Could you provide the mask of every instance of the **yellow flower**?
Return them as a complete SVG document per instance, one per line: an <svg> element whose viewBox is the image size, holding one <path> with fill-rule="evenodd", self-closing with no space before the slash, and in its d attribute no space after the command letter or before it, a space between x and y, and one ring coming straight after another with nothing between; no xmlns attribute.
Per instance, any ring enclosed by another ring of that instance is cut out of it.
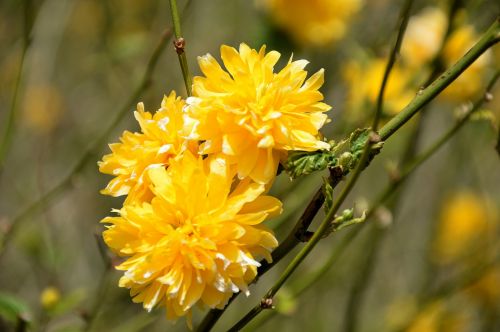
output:
<svg viewBox="0 0 500 332"><path fill-rule="evenodd" d="M411 18L408 24L401 49L402 58L413 68L428 64L439 50L444 36L447 23L447 18L445 13L440 9L436 7L429 7L424 9L417 15Z"/></svg>
<svg viewBox="0 0 500 332"><path fill-rule="evenodd" d="M47 310L52 308L60 301L61 297L61 295L58 289L54 287L46 287L42 292L40 296L40 304L41 302L43 308Z"/></svg>
<svg viewBox="0 0 500 332"><path fill-rule="evenodd" d="M498 286L500 283L500 266L496 265L491 268L475 283L468 289L469 294L475 298L491 308L496 308L500 302L500 289Z"/></svg>
<svg viewBox="0 0 500 332"><path fill-rule="evenodd" d="M485 201L479 198L476 194L469 192L458 192L447 200L441 213L440 221L437 231L437 235L434 241L434 248L435 258L442 263L448 263L453 262L467 255L471 255L482 245L488 245L486 236L495 232L491 232L495 225L493 213L489 210Z"/></svg>
<svg viewBox="0 0 500 332"><path fill-rule="evenodd" d="M145 309L150 310L156 306L166 306L168 319L175 319L188 314L188 324L193 305L197 303L202 307L223 308L230 296L239 290L248 293L248 285L256 276L260 257L271 260L270 251L278 245L271 231L261 224L264 220L281 212L281 202L275 198L263 195L266 186L252 182L248 179L235 183L225 159L220 157L209 157L204 160L186 151L182 158L172 160L168 168L153 168L148 171L152 190L155 196L150 203L134 204L125 204L117 217L107 217L102 222L111 224L103 233L105 243L119 254L128 258L116 269L125 271L119 282L120 286L129 288L134 302L142 302Z"/></svg>
<svg viewBox="0 0 500 332"><path fill-rule="evenodd" d="M144 105L139 102L135 116L141 128L141 133L125 131L121 138L121 143L110 144L111 153L103 157L103 161L99 162L99 170L103 173L115 176L101 193L113 196L128 195L127 201L148 201L153 197L149 188L149 180L145 173L148 168L161 167L168 165L173 157L177 156L187 149L196 151L198 143L185 140L180 134L184 127L183 110L185 102L172 91L168 97L164 97L160 109L154 114L144 111Z"/></svg>
<svg viewBox="0 0 500 332"><path fill-rule="evenodd" d="M23 122L30 128L42 134L48 134L54 130L60 123L65 111L63 96L57 87L49 85L29 85L24 98L23 109Z"/></svg>
<svg viewBox="0 0 500 332"><path fill-rule="evenodd" d="M465 312L450 308L443 301L439 300L426 306L418 315L406 332L436 332L440 331L457 332L462 332L470 330L470 316Z"/></svg>
<svg viewBox="0 0 500 332"><path fill-rule="evenodd" d="M335 41L340 40L345 34L349 19L358 11L361 6L361 0L311 0L307 1L299 0L265 0L263 3L277 25L290 35L295 42L301 45L306 45L323 46Z"/></svg>
<svg viewBox="0 0 500 332"><path fill-rule="evenodd" d="M424 9L420 14L412 18L409 23L402 46L401 53L404 63L415 70L421 70L421 66L428 65L440 49L446 31L447 21L446 15L441 9L434 7L430 7ZM451 100L462 100L473 97L479 92L482 87L482 78L484 75L486 67L490 61L490 55L488 51L476 61L448 87L444 91L442 95L445 98ZM455 29L448 38L443 50L443 58L445 67L450 67L468 51L478 39L474 27L466 24L462 24ZM459 19L463 21L466 17L463 15L459 15Z"/></svg>
<svg viewBox="0 0 500 332"><path fill-rule="evenodd" d="M377 58L379 59L370 59L367 63L361 64L352 62L348 63L344 71L344 76L348 85L348 100L349 110L353 113L349 115L357 117L363 114L369 116L373 116L373 111L379 92L387 62L385 59ZM414 96L414 90L411 89L410 82L411 74L406 68L396 65L391 72L386 88L384 96L384 114L389 115L393 115L400 111Z"/></svg>
<svg viewBox="0 0 500 332"><path fill-rule="evenodd" d="M318 71L306 81L307 73L304 69L308 62L304 60L291 61L279 72L274 74L273 69L281 55L277 51L272 51L266 54L264 45L259 52L250 48L245 44L241 44L239 50L223 45L221 49L221 56L227 71L223 70L217 61L209 54L199 58L199 65L205 77L194 77L193 96L187 99L187 111L195 121L189 137L205 141L200 147L200 153L205 154L221 153L228 157L232 164L236 164L240 179L248 176L258 183L268 183L275 177L280 158L284 157L287 150L301 150L310 151L329 148L328 144L320 140L318 131L328 119L323 112L328 111L331 107L322 102L324 96L318 90L323 84L323 70Z"/></svg>

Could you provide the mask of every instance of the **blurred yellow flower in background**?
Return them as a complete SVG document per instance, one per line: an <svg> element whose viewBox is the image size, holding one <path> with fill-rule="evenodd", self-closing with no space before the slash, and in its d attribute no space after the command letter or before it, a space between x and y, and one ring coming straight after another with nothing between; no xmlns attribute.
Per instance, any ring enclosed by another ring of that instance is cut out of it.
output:
<svg viewBox="0 0 500 332"><path fill-rule="evenodd" d="M199 58L199 65L205 77L194 77L193 96L187 99L187 112L195 120L188 137L204 141L200 147L200 154L224 154L232 164L236 164L238 175L240 179L248 176L258 183L268 183L274 179L280 159L284 157L289 150L299 150L310 151L329 148L329 144L321 140L318 131L328 119L324 112L332 108L323 102L323 96L319 89L324 81L322 69L306 80L307 73L303 68L309 63L305 60L289 61L281 71L275 74L273 70L280 57L279 52L273 51L266 54L264 45L259 52L242 43L238 50L225 45L221 46L221 55L226 71L219 64L210 54Z"/></svg>
<svg viewBox="0 0 500 332"><path fill-rule="evenodd" d="M442 57L443 65L447 68L451 66L467 52L477 39L477 35L473 26L461 23L464 19L458 20L456 27L448 38L444 46L442 44L446 32L447 22L446 14L442 9L435 7L429 7L422 10L418 15L412 16L409 22L401 48L401 58L391 72L384 96L384 115L393 116L403 109L412 99L415 95L426 76L430 74L430 64L442 47ZM367 56L365 60L351 60L343 70L348 90L347 101L350 117L358 120L363 119L364 114L371 115L370 111L376 101L388 59ZM488 51L475 62L444 91L440 98L456 101L464 101L477 95L483 87L483 80L487 67L492 59Z"/></svg>
<svg viewBox="0 0 500 332"><path fill-rule="evenodd" d="M348 93L347 100L349 112L357 118L362 117L364 113L370 117L373 113L373 106L376 102L384 74L387 60L379 58L374 58L365 63L361 63L353 61L346 64L343 74L348 86ZM408 69L396 64L391 72L386 88L384 96L384 115L393 115L400 111L414 96L414 92L411 88L411 73Z"/></svg>
<svg viewBox="0 0 500 332"><path fill-rule="evenodd" d="M23 106L23 123L27 125L29 128L34 130L41 134L47 134L54 130L60 122L64 111L64 103L63 98L59 90L54 86L46 84L48 85L32 85L28 86L25 94Z"/></svg>
<svg viewBox="0 0 500 332"><path fill-rule="evenodd" d="M45 288L40 295L40 302L42 306L45 310L48 310L52 308L60 301L61 297L61 295L59 291L56 287L51 286Z"/></svg>
<svg viewBox="0 0 500 332"><path fill-rule="evenodd" d="M500 300L500 266L496 265L486 271L486 273L475 283L468 289L468 293L483 304L497 311Z"/></svg>
<svg viewBox="0 0 500 332"><path fill-rule="evenodd" d="M125 131L120 139L121 143L110 144L111 154L104 156L102 161L98 163L100 172L115 176L101 193L113 196L128 195L127 201L148 201L153 197L149 188L150 182L145 171L150 168L167 166L171 159L181 154L184 150L189 149L194 152L197 150L197 143L193 141L186 141L181 134L184 129L183 110L185 102L172 91L169 96L165 96L159 110L153 114L144 111L144 105L140 102L134 115L141 128L141 133Z"/></svg>
<svg viewBox="0 0 500 332"><path fill-rule="evenodd" d="M103 235L105 241L116 253L129 258L116 268L125 271L119 282L120 286L129 288L134 302L142 302L145 309L149 310L158 305L167 307L167 318L172 319L187 315L190 324L191 309L197 302L201 307L222 308L233 293L242 291L248 294L248 285L256 276L260 258L271 260L270 251L278 245L271 230L261 224L267 218L281 213L281 202L276 198L261 195L266 191L264 185L251 182L249 178L233 184L234 171L230 170L225 159L220 157L203 158L186 151L182 158L172 160L168 168L153 168L148 171L155 196L151 203L125 204L117 217L107 217L102 222L109 224Z"/></svg>
<svg viewBox="0 0 500 332"><path fill-rule="evenodd" d="M423 66L429 65L431 60L435 57L440 50L446 31L448 20L444 11L437 7L429 7L424 9L417 15L412 17L409 22L401 50L402 59L405 65L409 66L414 71L421 71ZM484 76L486 67L490 61L490 56L487 52L476 61L454 82L444 90L443 96L449 100L458 101L473 97L477 94L482 87L482 77ZM442 57L443 65L447 68L451 66L465 54L474 44L478 38L477 34L473 26L465 23L465 13L461 13L455 23L455 27L444 45Z"/></svg>
<svg viewBox="0 0 500 332"><path fill-rule="evenodd" d="M263 0L262 3L264 7L269 13L275 24L286 32L297 44L307 46L324 46L339 40L345 35L349 21L356 12L360 9L362 0L311 0L307 1L297 0Z"/></svg>
<svg viewBox="0 0 500 332"><path fill-rule="evenodd" d="M410 326L404 331L409 332L463 332L468 331L468 318L466 314L455 310L451 310L447 307L445 302L438 300L426 306L417 316Z"/></svg>
<svg viewBox="0 0 500 332"><path fill-rule="evenodd" d="M426 7L419 14L411 17L408 23L401 49L401 55L407 65L413 68L417 68L421 66L426 65L430 62L440 49L443 38L446 31L447 19L445 12L441 9L436 7Z"/></svg>
<svg viewBox="0 0 500 332"><path fill-rule="evenodd" d="M494 229L496 225L495 217L488 205L482 198L473 192L464 191L458 192L445 201L440 217L436 236L433 243L434 259L440 263L450 263L455 262L464 256L474 254L474 252L488 244L488 235L494 235Z"/></svg>

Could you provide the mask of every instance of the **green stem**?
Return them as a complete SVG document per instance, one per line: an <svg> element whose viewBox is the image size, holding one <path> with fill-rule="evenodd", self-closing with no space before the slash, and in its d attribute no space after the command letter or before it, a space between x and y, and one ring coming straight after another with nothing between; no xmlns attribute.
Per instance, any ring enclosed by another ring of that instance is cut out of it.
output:
<svg viewBox="0 0 500 332"><path fill-rule="evenodd" d="M375 115L373 120L372 129L373 131L377 131L380 118L382 114L383 106L383 100L386 86L388 82L389 77L401 48L402 43L409 19L413 0L407 0L404 5L401 11L400 16L399 30L397 36L395 44L390 54L384 73L382 81L377 98Z"/></svg>
<svg viewBox="0 0 500 332"><path fill-rule="evenodd" d="M358 330L359 314L362 309L366 293L370 286L370 282L375 270L378 254L385 238L386 228L376 227L372 227L370 231L369 238L362 252L362 262L360 266L360 272L354 276L346 307L344 322L344 330L348 332L353 332ZM446 31L440 45L439 50L430 62L431 72L423 86L426 87L444 70L442 56L444 48L449 37L453 31L453 24L455 16L458 11L463 5L462 0L451 0L448 13L447 24ZM428 113L424 106L420 112L404 151L400 164L405 166L415 158L419 141L423 131L426 117ZM403 195L401 194L389 202L387 207L395 216ZM368 219L374 212L369 212Z"/></svg>
<svg viewBox="0 0 500 332"><path fill-rule="evenodd" d="M326 261L317 270L310 274L305 276L290 286L291 294L292 299L298 297L307 290L323 276L345 251L345 250L360 233L363 228L361 227L356 227L341 238L341 242L335 247ZM269 310L262 314L257 319L253 320L249 328L251 330L257 330L275 314L280 313L276 310Z"/></svg>
<svg viewBox="0 0 500 332"><path fill-rule="evenodd" d="M386 140L391 136L420 110L424 106L434 98L450 84L481 55L488 49L500 40L500 19L498 17L478 42L459 60L429 86L423 90L419 91L416 97L399 113L390 120L379 132L382 140Z"/></svg>
<svg viewBox="0 0 500 332"><path fill-rule="evenodd" d="M412 172L428 159L436 152L452 137L457 133L468 120L472 114L481 108L481 106L491 98L491 90L500 76L500 71L497 70L488 85L486 91L468 110L453 126L427 149L406 166L398 177L398 178L393 181L392 184L383 191L372 207L367 213L367 218L373 215L377 207L381 205L385 201L404 183Z"/></svg>
<svg viewBox="0 0 500 332"><path fill-rule="evenodd" d="M31 33L33 22L32 4L31 0L24 1L24 19L23 42L19 65L15 80L13 93L10 106L9 111L5 120L5 124L2 136L0 142L0 171L3 167L5 160L12 138L14 131L14 127L18 105L19 93L25 61L28 50L32 42Z"/></svg>
<svg viewBox="0 0 500 332"><path fill-rule="evenodd" d="M182 73L186 89L188 96L192 96L192 80L189 69L186 55L185 50L185 40L182 36L181 30L180 17L178 11L177 4L177 0L170 0L170 6L175 38L174 45L177 52Z"/></svg>

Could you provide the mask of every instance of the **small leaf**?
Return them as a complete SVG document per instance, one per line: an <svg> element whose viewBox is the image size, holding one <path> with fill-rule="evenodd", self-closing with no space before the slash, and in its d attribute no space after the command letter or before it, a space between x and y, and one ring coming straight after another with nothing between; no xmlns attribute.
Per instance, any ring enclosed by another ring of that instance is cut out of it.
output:
<svg viewBox="0 0 500 332"><path fill-rule="evenodd" d="M29 313L29 309L27 305L23 301L12 295L4 293L0 293L0 316L6 320L12 322L16 322L21 315L26 319L26 317L30 317Z"/></svg>
<svg viewBox="0 0 500 332"><path fill-rule="evenodd" d="M289 153L288 158L283 165L285 169L292 179L326 169L341 166L344 175L355 167L363 152L367 141L371 132L367 127L363 129L357 129L349 135L349 138L338 143L331 141L329 143L331 147L330 150L320 150L311 152L303 151L293 151ZM383 141L371 145L370 158L379 153L383 145Z"/></svg>
<svg viewBox="0 0 500 332"><path fill-rule="evenodd" d="M338 231L346 227L356 224L364 222L366 219L366 211L364 211L360 217L354 218L354 216L353 209L347 209L349 210L344 210L343 214L338 221L336 228L335 226L335 231ZM339 218L336 218L336 222L337 220Z"/></svg>
<svg viewBox="0 0 500 332"><path fill-rule="evenodd" d="M324 179L323 189L323 193L325 197L325 198L324 208L325 214L327 214L331 208L333 203L333 188L329 182L328 179Z"/></svg>

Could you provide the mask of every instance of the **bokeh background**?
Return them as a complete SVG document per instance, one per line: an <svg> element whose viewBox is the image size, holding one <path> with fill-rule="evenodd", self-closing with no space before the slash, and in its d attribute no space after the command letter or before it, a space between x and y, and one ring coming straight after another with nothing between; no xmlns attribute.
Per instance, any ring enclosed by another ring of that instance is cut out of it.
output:
<svg viewBox="0 0 500 332"><path fill-rule="evenodd" d="M169 323L161 307L148 313L132 302L126 289L117 288L119 273L112 268L115 259L102 244L100 220L122 204L121 200L98 194L110 177L98 173L96 163L125 129L138 130L133 115L136 102L143 101L150 112L158 109L163 95L174 89L185 96L178 60L170 39L157 47L170 23L169 3L165 0L2 0L0 4L0 142L6 148L0 162L0 331L186 331L185 322ZM417 171L386 207L379 207L375 219L334 234L322 242L276 298L276 311L262 315L247 330L274 331L500 331L500 271L499 256L500 186L500 159L495 147L497 143L500 98L493 99L447 145ZM386 60L394 40L402 1L377 0L353 1L302 1L195 0L179 2L189 64L194 75L199 74L195 58L208 52L219 58L219 45L246 43L257 49L263 44L282 53L281 65L291 57L308 59L310 73L325 67L325 84L322 89L326 102L333 106L324 135L336 141L369 122ZM498 1L415 1L405 44L387 91L385 117L391 117L415 95L432 71L432 59L441 46L453 3L459 8L453 13L453 30L463 32L451 37L437 68L441 70L460 57L500 13ZM500 67L498 45L460 80L426 109L415 151L423 150L453 124L464 105L480 97L489 78ZM407 149L417 124L415 119L388 141L381 154L364 174L345 206L363 211L387 185ZM292 182L282 173L270 191L284 202L284 215L269 222L281 240L285 237L326 174L315 174ZM286 265L287 258L251 288L250 298L239 297L216 326L217 331L226 330L258 301ZM161 51L148 76L142 79L155 49ZM354 239L346 241L355 227L364 228ZM194 325L202 319L204 311L195 311ZM16 105L11 104L18 84ZM500 96L499 84L492 95ZM5 132L12 139L5 145ZM308 288L311 279L318 280Z"/></svg>

